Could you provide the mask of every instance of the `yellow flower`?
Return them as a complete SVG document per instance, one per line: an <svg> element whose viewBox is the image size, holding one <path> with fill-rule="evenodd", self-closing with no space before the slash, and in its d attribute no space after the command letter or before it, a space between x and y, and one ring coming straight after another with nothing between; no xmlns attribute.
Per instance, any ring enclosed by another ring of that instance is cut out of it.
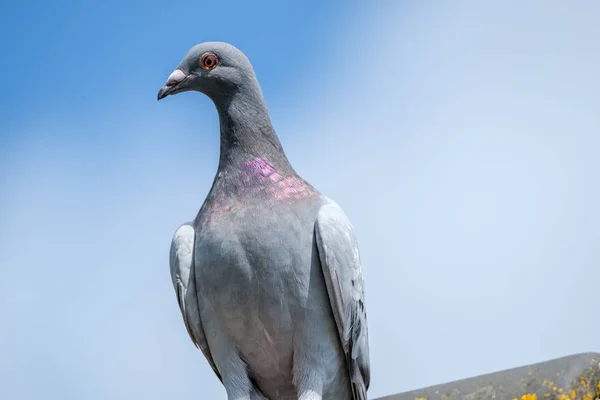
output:
<svg viewBox="0 0 600 400"><path fill-rule="evenodd" d="M576 394L577 395L575 390L571 389L570 391L569 389L569 397L573 400L576 398Z"/></svg>
<svg viewBox="0 0 600 400"><path fill-rule="evenodd" d="M550 398L550 393L546 393L545 395L544 393L544 397L548 398L549 396Z"/></svg>
<svg viewBox="0 0 600 400"><path fill-rule="evenodd" d="M560 393L564 392L563 391L563 388L559 388L558 391Z"/></svg>

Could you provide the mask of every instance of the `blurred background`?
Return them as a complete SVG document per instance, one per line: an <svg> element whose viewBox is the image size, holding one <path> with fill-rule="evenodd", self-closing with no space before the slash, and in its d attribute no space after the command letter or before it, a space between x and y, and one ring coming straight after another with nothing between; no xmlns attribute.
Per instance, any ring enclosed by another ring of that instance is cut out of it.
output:
<svg viewBox="0 0 600 400"><path fill-rule="evenodd" d="M201 353L194 348L184 328L169 277L168 252L173 230L196 215L212 182L218 162L218 118L212 102L198 93L186 93L157 103L155 94L192 45L209 40L229 41L245 52L254 64L277 131L291 161L300 174L343 207L355 226L362 252L369 318L372 372L371 398L585 351L599 351L600 213L599 209L600 91L600 2L518 1L488 2L416 1L193 2L76 2L3 2L0 6L0 71L3 89L0 104L0 399L225 399L225 393Z"/></svg>

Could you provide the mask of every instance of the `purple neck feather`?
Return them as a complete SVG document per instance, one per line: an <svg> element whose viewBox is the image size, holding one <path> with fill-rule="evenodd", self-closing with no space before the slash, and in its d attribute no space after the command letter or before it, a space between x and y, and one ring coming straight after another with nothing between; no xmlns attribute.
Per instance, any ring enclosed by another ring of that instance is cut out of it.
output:
<svg viewBox="0 0 600 400"><path fill-rule="evenodd" d="M267 107L257 82L253 80L246 84L245 90L235 92L229 97L220 102L216 102L217 109L219 114L221 144L219 170L232 167L239 168L241 163L253 158L266 157L276 166L278 170L283 169L293 171L286 156L282 146L273 128Z"/></svg>
<svg viewBox="0 0 600 400"><path fill-rule="evenodd" d="M267 158L262 157L246 161L242 163L242 172L240 175L242 187L250 188L259 186L264 188L269 196L276 200L299 200L312 195L314 191L311 186L295 174L284 176L277 172Z"/></svg>
<svg viewBox="0 0 600 400"><path fill-rule="evenodd" d="M221 151L218 170L213 186L203 207L208 222L213 221L215 217L227 213L234 212L239 207L252 204L263 207L265 203L279 202L292 203L313 197L318 194L315 189L296 174L289 162L271 123L268 111L258 85L255 81L256 87L252 90L240 91L221 101L215 101L219 114L221 137Z"/></svg>

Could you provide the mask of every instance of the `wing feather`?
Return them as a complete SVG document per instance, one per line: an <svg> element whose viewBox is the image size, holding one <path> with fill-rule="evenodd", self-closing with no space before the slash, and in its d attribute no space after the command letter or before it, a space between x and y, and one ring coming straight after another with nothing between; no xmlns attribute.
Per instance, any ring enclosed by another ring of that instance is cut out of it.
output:
<svg viewBox="0 0 600 400"><path fill-rule="evenodd" d="M170 270L173 284L186 329L194 345L201 350L218 378L222 380L221 376L213 360L204 332L200 315L196 288L194 262L195 229L191 223L186 223L179 227L176 231L173 237L170 250Z"/></svg>
<svg viewBox="0 0 600 400"><path fill-rule="evenodd" d="M330 301L342 346L346 357L346 363L352 384L353 400L367 400L366 394L370 383L369 352L367 321L366 312L364 304L364 284L358 246L353 229L347 217L338 205L329 200L319 211L315 227L315 234L317 246Z"/></svg>

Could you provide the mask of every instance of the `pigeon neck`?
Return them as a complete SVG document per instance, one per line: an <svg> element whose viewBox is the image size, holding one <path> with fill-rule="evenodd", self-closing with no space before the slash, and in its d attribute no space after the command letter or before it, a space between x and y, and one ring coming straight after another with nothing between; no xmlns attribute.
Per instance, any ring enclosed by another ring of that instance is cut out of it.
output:
<svg viewBox="0 0 600 400"><path fill-rule="evenodd" d="M228 166L239 166L241 162L245 161L251 158L266 157L275 165L280 168L289 168L289 163L279 140L272 126L267 108L259 88L250 94L237 91L228 101L217 105L220 123L221 143L219 168L224 168Z"/></svg>

